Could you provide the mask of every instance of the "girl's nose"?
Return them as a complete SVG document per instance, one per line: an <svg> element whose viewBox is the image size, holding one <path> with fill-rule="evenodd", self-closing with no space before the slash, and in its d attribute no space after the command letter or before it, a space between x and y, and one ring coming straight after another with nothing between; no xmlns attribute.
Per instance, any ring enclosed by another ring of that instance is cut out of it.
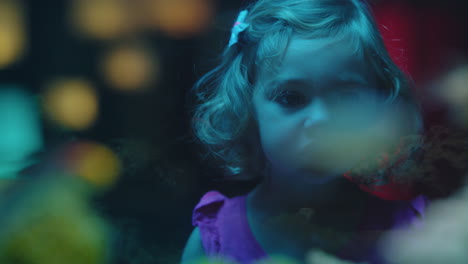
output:
<svg viewBox="0 0 468 264"><path fill-rule="evenodd" d="M321 98L314 98L310 106L310 110L307 113L307 115L306 119L304 123L304 127L307 128L313 127L329 119L329 114L326 108L325 104Z"/></svg>

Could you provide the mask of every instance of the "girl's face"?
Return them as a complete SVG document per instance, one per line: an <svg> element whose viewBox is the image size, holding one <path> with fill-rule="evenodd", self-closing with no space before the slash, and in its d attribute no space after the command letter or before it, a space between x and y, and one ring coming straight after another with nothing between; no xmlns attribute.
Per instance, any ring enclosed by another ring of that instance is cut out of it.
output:
<svg viewBox="0 0 468 264"><path fill-rule="evenodd" d="M335 178L347 170L357 160L349 159L344 163L322 166L335 158L334 154L326 150L333 149L334 142L330 142L329 134L335 134L356 129L374 117L368 113L376 113L378 103L377 80L360 53L355 51L346 41L335 41L331 39L306 39L295 37L291 41L279 66L279 70L275 73L266 69L261 69L253 100L256 117L258 124L261 144L266 158L271 162L272 172L277 177L299 177L305 183L321 183Z"/></svg>

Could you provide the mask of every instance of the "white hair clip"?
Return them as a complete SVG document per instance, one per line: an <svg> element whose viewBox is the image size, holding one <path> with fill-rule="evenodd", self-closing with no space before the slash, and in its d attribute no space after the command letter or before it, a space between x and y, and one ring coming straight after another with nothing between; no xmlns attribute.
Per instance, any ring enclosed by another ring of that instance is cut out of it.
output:
<svg viewBox="0 0 468 264"><path fill-rule="evenodd" d="M240 12L238 17L231 30L231 35L228 47L230 47L238 42L238 38L239 34L240 33L246 29L249 25L248 23L245 23L245 19L248 13L248 11L246 10L244 10Z"/></svg>

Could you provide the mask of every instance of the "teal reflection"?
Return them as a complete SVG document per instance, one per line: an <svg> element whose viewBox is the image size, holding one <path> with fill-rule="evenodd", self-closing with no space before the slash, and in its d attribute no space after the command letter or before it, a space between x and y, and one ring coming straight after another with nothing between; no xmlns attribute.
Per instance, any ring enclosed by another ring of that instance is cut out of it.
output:
<svg viewBox="0 0 468 264"><path fill-rule="evenodd" d="M18 86L8 85L0 85L0 178L10 178L15 177L16 173L31 163L30 155L41 149L43 143L42 138L38 113L36 104L32 95L26 92Z"/></svg>

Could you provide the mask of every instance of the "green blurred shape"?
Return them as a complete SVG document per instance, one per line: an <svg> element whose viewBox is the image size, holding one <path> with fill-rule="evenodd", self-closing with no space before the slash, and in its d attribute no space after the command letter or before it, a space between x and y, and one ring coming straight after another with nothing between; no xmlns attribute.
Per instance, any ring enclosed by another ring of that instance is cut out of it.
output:
<svg viewBox="0 0 468 264"><path fill-rule="evenodd" d="M33 180L17 180L16 186L7 193L1 193L0 200L0 245L0 263L11 264L17 263L26 264L99 264L109 263L111 256L110 229L106 222L89 206L89 193L81 182L75 177L64 175L58 175L54 177L41 178Z"/></svg>
<svg viewBox="0 0 468 264"><path fill-rule="evenodd" d="M201 258L192 262L189 262L189 264L238 264L237 262L229 260L229 259L221 257L205 257Z"/></svg>
<svg viewBox="0 0 468 264"><path fill-rule="evenodd" d="M257 261L255 264L299 264L299 262L285 256L277 255L275 255L268 258ZM192 262L189 263L191 264L240 264L237 262L224 257L204 257L206 258L201 258Z"/></svg>
<svg viewBox="0 0 468 264"><path fill-rule="evenodd" d="M335 256L318 249L313 249L308 252L308 253L306 257L306 264L370 264L366 262L358 262L358 263L350 261L339 259L339 258Z"/></svg>
<svg viewBox="0 0 468 264"><path fill-rule="evenodd" d="M258 261L260 262L255 262L255 264L298 264L300 263L288 257L279 255L274 255L269 258L264 260Z"/></svg>

